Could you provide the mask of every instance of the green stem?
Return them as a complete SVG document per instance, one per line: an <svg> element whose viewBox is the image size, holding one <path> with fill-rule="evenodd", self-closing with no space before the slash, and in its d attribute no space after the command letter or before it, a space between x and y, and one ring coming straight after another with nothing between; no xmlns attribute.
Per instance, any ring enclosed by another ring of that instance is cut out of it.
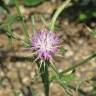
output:
<svg viewBox="0 0 96 96"><path fill-rule="evenodd" d="M64 74L65 73L78 67L85 64L91 60L92 59L96 57L96 52L93 53L88 57L80 62L76 64L75 64L72 66L66 69L61 72L60 73L60 74Z"/></svg>
<svg viewBox="0 0 96 96"><path fill-rule="evenodd" d="M12 46L12 37L13 33L11 29L12 29L12 24L13 23L9 22L7 28L8 29L7 34L9 42L8 43L10 49ZM9 19L9 14L8 17ZM8 35L9 34L11 35Z"/></svg>
<svg viewBox="0 0 96 96"><path fill-rule="evenodd" d="M40 76L41 76L44 87L45 91L45 95L48 96L49 96L49 77L48 68L49 62L47 61L41 63L43 64L40 64L39 60L37 63L38 69L40 69Z"/></svg>
<svg viewBox="0 0 96 96"><path fill-rule="evenodd" d="M54 29L55 23L58 17L63 10L67 7L71 0L66 0L61 6L57 8L57 10L53 16L51 23L51 27L50 30L53 31L54 31Z"/></svg>
<svg viewBox="0 0 96 96"><path fill-rule="evenodd" d="M25 24L24 18L20 10L19 5L19 1L18 0L14 0L15 2L16 8L19 15L21 19L22 27L23 25L23 30L25 38L25 42L28 43L29 43L29 36L26 23Z"/></svg>
<svg viewBox="0 0 96 96"><path fill-rule="evenodd" d="M31 16L32 28L33 33L35 34L36 30L35 29L35 17L33 16Z"/></svg>

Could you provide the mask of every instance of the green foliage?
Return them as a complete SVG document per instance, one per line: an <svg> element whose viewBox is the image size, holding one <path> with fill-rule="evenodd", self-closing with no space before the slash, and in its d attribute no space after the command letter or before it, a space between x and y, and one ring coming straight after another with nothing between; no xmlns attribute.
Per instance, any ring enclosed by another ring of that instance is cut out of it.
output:
<svg viewBox="0 0 96 96"><path fill-rule="evenodd" d="M79 22L85 22L94 18L96 18L96 0L72 0L73 3L73 5L72 5L71 10L75 11L75 8L78 11L75 13L75 15L73 15L73 20L74 20L74 18L75 18L75 20L79 21ZM75 16L78 16L75 18ZM72 8L74 8L72 9ZM69 8L70 8L70 7ZM76 8L77 8L77 9Z"/></svg>
<svg viewBox="0 0 96 96"><path fill-rule="evenodd" d="M87 19L87 18L86 14L82 13L80 13L79 18L78 17L79 21L83 21Z"/></svg>
<svg viewBox="0 0 96 96"><path fill-rule="evenodd" d="M62 75L60 81L61 79L61 82L68 84L72 81L75 80L77 80L77 78L74 74L70 74L68 75Z"/></svg>
<svg viewBox="0 0 96 96"><path fill-rule="evenodd" d="M9 42L8 46L9 45L11 48L13 35L12 29L12 25L16 20L17 17L12 15L8 15L7 18L7 20L5 21L6 22L1 24L1 28L5 28L3 29L7 30L7 34Z"/></svg>
<svg viewBox="0 0 96 96"><path fill-rule="evenodd" d="M30 42L29 43L29 38L28 27L26 23L25 24L24 16L23 16L19 7L20 7L19 2L19 0L14 0L16 7L17 12L21 19L22 27L23 27L23 31L25 39L25 42L24 44L25 44L25 48L26 46L26 44L25 43L27 43L29 44Z"/></svg>
<svg viewBox="0 0 96 96"><path fill-rule="evenodd" d="M74 74L70 74L66 75L60 74L59 77L59 79L57 75L53 75L50 79L50 81L55 81L53 80L58 81L62 84L69 84L71 81L76 80L77 80L77 78Z"/></svg>
<svg viewBox="0 0 96 96"><path fill-rule="evenodd" d="M24 4L27 6L35 6L43 2L44 1L46 0L24 0Z"/></svg>
<svg viewBox="0 0 96 96"><path fill-rule="evenodd" d="M73 96L71 92L72 88L70 88L71 82L75 80L79 80L78 79L74 74L69 74L67 75L63 74L59 74L59 77L58 74L55 74L57 75L53 75L50 79L52 79L49 81L54 81L54 80L58 82L62 88L64 88L65 91L68 96Z"/></svg>
<svg viewBox="0 0 96 96"><path fill-rule="evenodd" d="M12 19L12 16L8 16L9 20L10 21L12 22L9 22L8 27L7 25L8 32L7 32L9 39L9 45L11 48L12 44L12 39L13 33L11 27L12 29L12 25L14 20L14 15Z"/></svg>
<svg viewBox="0 0 96 96"><path fill-rule="evenodd" d="M65 48L61 47L60 50L61 53L65 53L66 52Z"/></svg>
<svg viewBox="0 0 96 96"><path fill-rule="evenodd" d="M80 13L79 18L78 16L78 21L84 21L92 18L96 18L96 10L92 10L86 11L88 10L85 11Z"/></svg>

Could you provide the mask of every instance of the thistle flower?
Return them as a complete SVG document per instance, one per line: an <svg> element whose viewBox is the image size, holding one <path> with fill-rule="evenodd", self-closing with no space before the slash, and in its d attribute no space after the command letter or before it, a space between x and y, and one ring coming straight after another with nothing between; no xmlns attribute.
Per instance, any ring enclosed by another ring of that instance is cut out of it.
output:
<svg viewBox="0 0 96 96"><path fill-rule="evenodd" d="M31 44L32 50L36 52L37 54L37 58L44 60L49 60L51 57L52 59L52 57L58 49L57 47L59 43L59 39L56 35L56 34L46 29L42 29L44 30L39 31L33 36L31 40Z"/></svg>

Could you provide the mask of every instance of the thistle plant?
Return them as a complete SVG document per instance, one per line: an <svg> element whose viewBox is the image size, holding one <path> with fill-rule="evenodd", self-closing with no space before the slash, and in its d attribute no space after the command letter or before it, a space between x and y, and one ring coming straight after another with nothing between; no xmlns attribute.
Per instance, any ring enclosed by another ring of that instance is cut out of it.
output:
<svg viewBox="0 0 96 96"><path fill-rule="evenodd" d="M50 25L51 25L50 28L46 29L43 29L37 32L36 33L32 38L31 41L31 48L34 52L35 53L36 61L38 68L39 70L40 68L40 73L42 80L42 81L44 85L45 91L45 95L48 96L49 96L49 77L48 68L51 63L51 66L53 66L52 68L54 67L55 72L56 70L57 75L58 73L52 62L52 58L58 50L60 42L59 38L54 32L53 33L54 29L55 22L60 13L66 6L70 1L71 0L69 0L65 3L64 1L64 4L58 8L58 9L54 15L52 21Z"/></svg>
<svg viewBox="0 0 96 96"><path fill-rule="evenodd" d="M49 76L48 72L48 68L50 61L58 49L59 41L59 39L56 35L56 34L46 29L44 29L39 31L32 37L31 42L31 48L35 53L36 60L39 70L40 68L40 73L42 78L43 84L44 82L45 92L46 96L49 96L49 78L48 74Z"/></svg>
<svg viewBox="0 0 96 96"><path fill-rule="evenodd" d="M50 80L49 75L49 67L50 67L55 71L56 75L55 77L54 74L51 78L51 79L54 78L54 80L58 80L61 86L66 89L66 86L65 81L67 81L70 80L68 81L74 80L74 77L73 77L69 75L67 76L69 77L64 76L63 74L78 67L79 66L84 64L93 58L96 57L96 53L94 53L87 58L76 64L74 64L74 66L69 67L69 68L62 71L63 72L58 72L58 71L55 66L53 62L53 58L54 56L59 50L61 46L60 43L60 38L56 35L55 30L55 25L56 21L60 14L64 9L65 8L68 6L71 0L66 0L62 5L58 7L55 13L50 21L51 22L47 24L44 20L44 22L46 26L46 28L44 28L38 31L35 30L35 26L36 27L34 23L34 19L32 17L33 26L32 30L33 29L34 34L30 39L29 37L31 36L29 36L26 23L24 22L24 18L20 11L19 7L19 3L18 1L20 0L14 0L15 2L17 11L19 16L20 16L22 24L24 31L23 29L24 33L24 37L25 37L23 41L26 46L27 44L28 49L30 49L34 54L33 53L34 60L37 65L44 87L45 91L45 95L48 96L49 96L49 87L52 80ZM16 39L16 36L12 34L11 29L9 26L9 33L11 34L7 34L11 36L11 40L12 38ZM63 82L62 78L63 77L68 79L64 81ZM11 26L12 24L13 23L8 24ZM67 92L70 94L68 91ZM32 63L34 63L33 61Z"/></svg>

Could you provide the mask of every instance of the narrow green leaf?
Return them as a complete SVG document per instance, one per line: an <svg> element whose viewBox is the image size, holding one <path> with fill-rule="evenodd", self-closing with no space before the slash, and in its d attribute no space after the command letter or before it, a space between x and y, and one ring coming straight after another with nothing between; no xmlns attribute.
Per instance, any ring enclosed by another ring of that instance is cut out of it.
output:
<svg viewBox="0 0 96 96"><path fill-rule="evenodd" d="M12 38L13 34L12 29L12 25L16 18L17 17L8 15L8 21L7 19L8 25L6 27L7 31L8 29L7 33L9 42L8 46L9 45L10 48L12 45Z"/></svg>
<svg viewBox="0 0 96 96"><path fill-rule="evenodd" d="M59 78L59 73L56 67L53 63L53 62L50 61L50 66L53 70L55 73L51 75L53 76L50 77L50 82L54 81L52 80L57 80L58 79L59 81L60 76Z"/></svg>
<svg viewBox="0 0 96 96"><path fill-rule="evenodd" d="M32 28L33 33L35 34L36 30L35 29L35 17L33 16L31 16Z"/></svg>
<svg viewBox="0 0 96 96"><path fill-rule="evenodd" d="M48 27L48 23L47 22L43 16L40 16L41 20L46 27Z"/></svg>
<svg viewBox="0 0 96 96"><path fill-rule="evenodd" d="M14 0L14 4L15 3L18 15L20 16L23 29L25 40L25 42L29 44L29 40L28 27L26 23L25 24L24 16L23 16L19 7L20 7L19 2L19 0Z"/></svg>

